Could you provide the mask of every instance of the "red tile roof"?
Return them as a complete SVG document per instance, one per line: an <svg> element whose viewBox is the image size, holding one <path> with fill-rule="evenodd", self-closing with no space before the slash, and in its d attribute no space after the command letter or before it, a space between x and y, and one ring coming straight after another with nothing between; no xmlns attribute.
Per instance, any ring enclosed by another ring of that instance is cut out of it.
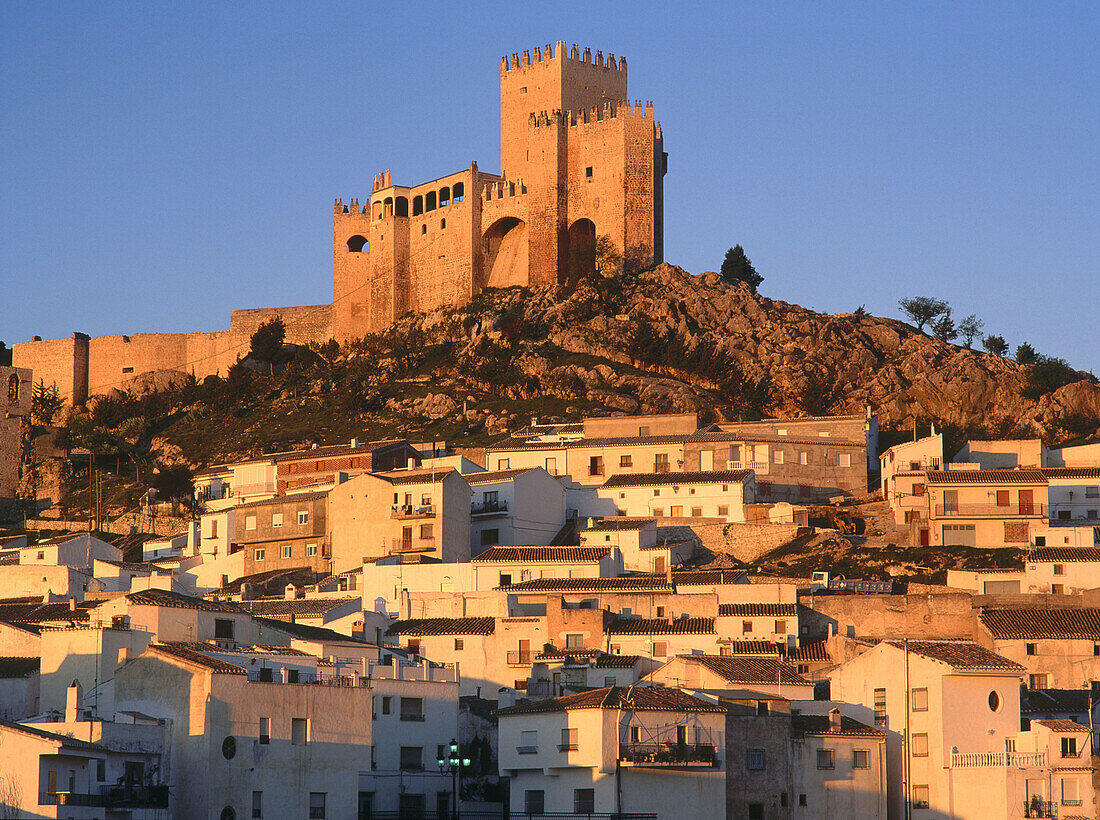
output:
<svg viewBox="0 0 1100 820"><path fill-rule="evenodd" d="M533 468L517 468L514 469L468 473L464 474L464 477L471 486L483 484L505 482L514 480L515 478L528 472Z"/></svg>
<svg viewBox="0 0 1100 820"><path fill-rule="evenodd" d="M886 738L886 732L880 729L866 725L847 716L842 716L839 729L832 728L829 715L806 715L800 714L791 716L792 732L805 735L856 736Z"/></svg>
<svg viewBox="0 0 1100 820"><path fill-rule="evenodd" d="M1068 548L1042 547L1032 550L1028 555L1027 560L1035 562L1056 562L1061 563L1084 562L1100 562L1100 548Z"/></svg>
<svg viewBox="0 0 1100 820"><path fill-rule="evenodd" d="M238 505L235 510L250 509L270 506L293 505L326 498L330 490L326 490L282 495Z"/></svg>
<svg viewBox="0 0 1100 820"><path fill-rule="evenodd" d="M126 595L126 600L131 604L175 608L193 609L210 612L239 613L243 611L238 605L226 602L210 601L165 590L157 589L148 589Z"/></svg>
<svg viewBox="0 0 1100 820"><path fill-rule="evenodd" d="M405 485L441 482L449 475L458 472L453 468L438 468L440 469L410 470L400 470L373 474L376 478L381 478L394 485Z"/></svg>
<svg viewBox="0 0 1100 820"><path fill-rule="evenodd" d="M1100 467L1062 467L1060 468L1042 468L1041 472L1045 474L1049 479L1074 479L1081 478L1100 479Z"/></svg>
<svg viewBox="0 0 1100 820"><path fill-rule="evenodd" d="M979 614L979 618L995 639L1008 640L1031 639L1077 639L1100 640L1100 608L1080 609L986 609Z"/></svg>
<svg viewBox="0 0 1100 820"><path fill-rule="evenodd" d="M1086 733L1090 732L1089 727L1068 719L1042 719L1034 721L1053 731L1065 733L1071 732Z"/></svg>
<svg viewBox="0 0 1100 820"><path fill-rule="evenodd" d="M589 447L640 446L670 444L684 444L691 436L680 435L600 437L585 438L560 441L542 441L510 437L497 442L486 448L487 453L505 452L519 450L558 449L567 449Z"/></svg>
<svg viewBox="0 0 1100 820"><path fill-rule="evenodd" d="M685 713L712 712L726 712L724 707L690 695L678 689L659 686L635 686L626 687L612 686L540 701L526 703L496 711L497 715L505 716L530 713L565 711L580 709L610 709L626 711L667 711Z"/></svg>
<svg viewBox="0 0 1100 820"><path fill-rule="evenodd" d="M620 474L609 477L603 484L604 488L660 486L688 484L712 484L741 483L755 474L750 470L729 470L725 471L712 471Z"/></svg>
<svg viewBox="0 0 1100 820"><path fill-rule="evenodd" d="M464 618L435 618L402 620L394 622L387 631L387 635L438 636L447 635L491 635L495 633L495 619L491 617L468 617Z"/></svg>
<svg viewBox="0 0 1100 820"><path fill-rule="evenodd" d="M800 685L811 686L810 682L798 674L794 667L777 657L738 655L680 655L678 659L698 664L728 683L737 684L774 684L778 680L780 684Z"/></svg>
<svg viewBox="0 0 1100 820"><path fill-rule="evenodd" d="M40 671L41 660L39 657L0 657L0 679L24 678Z"/></svg>
<svg viewBox="0 0 1100 820"><path fill-rule="evenodd" d="M250 613L259 616L268 617L287 616L292 615L300 617L319 617L335 609L341 608L350 602L361 600L355 597L331 598L255 600L242 602L240 606Z"/></svg>
<svg viewBox="0 0 1100 820"><path fill-rule="evenodd" d="M407 441L403 440L387 440L362 443L352 448L350 442L346 444L321 446L310 449L305 449L272 454L268 456L278 463L282 462L306 459L320 459L350 455L372 454L374 451L403 444L407 445Z"/></svg>
<svg viewBox="0 0 1100 820"><path fill-rule="evenodd" d="M663 576L623 576L612 578L535 579L504 586L497 588L513 592L674 592L673 588Z"/></svg>
<svg viewBox="0 0 1100 820"><path fill-rule="evenodd" d="M672 575L674 583L678 586L693 586L698 585L703 586L740 583L745 577L746 573L742 570L732 569L717 569L713 570L692 570L674 571Z"/></svg>
<svg viewBox="0 0 1100 820"><path fill-rule="evenodd" d="M668 635L691 634L715 634L714 618L698 617L696 618L682 618L673 620L659 619L627 618L618 618L606 627L607 635Z"/></svg>
<svg viewBox="0 0 1100 820"><path fill-rule="evenodd" d="M963 470L927 471L928 484L984 484L988 483L1009 484L1047 484L1047 479L1043 472L1037 469L1022 469L1018 470Z"/></svg>
<svg viewBox="0 0 1100 820"><path fill-rule="evenodd" d="M729 654L736 655L763 655L776 656L780 654L782 648L774 642L762 640L725 640L721 641L723 648L729 648Z"/></svg>
<svg viewBox="0 0 1100 820"><path fill-rule="evenodd" d="M788 654L788 659L794 662L831 662L831 658L827 652L826 645L824 641L803 645L792 650Z"/></svg>
<svg viewBox="0 0 1100 820"><path fill-rule="evenodd" d="M597 562L610 554L610 547L556 547L534 546L498 546L483 551L472 559L473 563L490 562L501 562L564 563Z"/></svg>
<svg viewBox="0 0 1100 820"><path fill-rule="evenodd" d="M944 640L940 641L919 640L908 642L909 651L916 655L945 664L958 671L1007 671L1019 673L1024 672L1024 667L987 649L972 641L956 641ZM904 646L902 641L893 640L886 643L901 650Z"/></svg>
<svg viewBox="0 0 1100 820"><path fill-rule="evenodd" d="M206 668L214 674L248 675L245 668L210 656L194 649L192 644L180 642L151 643L149 650L166 654L183 661Z"/></svg>
<svg viewBox="0 0 1100 820"><path fill-rule="evenodd" d="M797 615L797 609L795 603L728 603L719 605L719 616L726 617L793 617Z"/></svg>
<svg viewBox="0 0 1100 820"><path fill-rule="evenodd" d="M640 519L618 518L604 518L600 523L582 530L582 532L606 532L640 530L645 528L651 524L655 524L655 520L651 518Z"/></svg>

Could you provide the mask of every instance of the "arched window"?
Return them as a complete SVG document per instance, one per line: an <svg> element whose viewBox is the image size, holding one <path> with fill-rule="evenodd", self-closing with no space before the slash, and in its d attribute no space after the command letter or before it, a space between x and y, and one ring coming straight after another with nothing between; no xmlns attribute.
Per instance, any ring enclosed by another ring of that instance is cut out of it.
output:
<svg viewBox="0 0 1100 820"><path fill-rule="evenodd" d="M433 190L433 192L429 192L426 196L425 211L431 211L436 209L436 194Z"/></svg>
<svg viewBox="0 0 1100 820"><path fill-rule="evenodd" d="M367 239L360 235L354 235L347 242L347 251L351 253L369 253L369 243Z"/></svg>
<svg viewBox="0 0 1100 820"><path fill-rule="evenodd" d="M451 200L450 187L443 187L439 193L439 206L444 207L450 205Z"/></svg>
<svg viewBox="0 0 1100 820"><path fill-rule="evenodd" d="M464 183L460 182L454 184L453 189L453 201L455 203L464 201Z"/></svg>
<svg viewBox="0 0 1100 820"><path fill-rule="evenodd" d="M446 227L446 219L444 218L442 219L441 220L441 229L445 229Z"/></svg>
<svg viewBox="0 0 1100 820"><path fill-rule="evenodd" d="M383 204L380 202L374 204L373 208L374 214L374 219L377 221L383 219Z"/></svg>
<svg viewBox="0 0 1100 820"><path fill-rule="evenodd" d="M395 215L399 217L409 217L409 207L408 198L400 196L395 199Z"/></svg>
<svg viewBox="0 0 1100 820"><path fill-rule="evenodd" d="M421 215L423 212L423 197L419 195L413 198L413 208L412 215L415 216Z"/></svg>
<svg viewBox="0 0 1100 820"><path fill-rule="evenodd" d="M394 212L393 207L394 203L392 197L387 197L384 201L384 215L388 217L393 215Z"/></svg>
<svg viewBox="0 0 1100 820"><path fill-rule="evenodd" d="M20 388L18 375L13 374L9 376L8 385L8 399L9 405L16 405L19 401L19 394Z"/></svg>

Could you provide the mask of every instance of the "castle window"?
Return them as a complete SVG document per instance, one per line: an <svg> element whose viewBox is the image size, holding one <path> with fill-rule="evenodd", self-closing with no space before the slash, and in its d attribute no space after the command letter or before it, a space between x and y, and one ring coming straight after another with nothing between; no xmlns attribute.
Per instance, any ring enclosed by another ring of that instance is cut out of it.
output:
<svg viewBox="0 0 1100 820"><path fill-rule="evenodd" d="M520 93L522 94L526 94L528 90L527 87L521 87L520 89Z"/></svg>
<svg viewBox="0 0 1100 820"><path fill-rule="evenodd" d="M593 168L592 166L588 166L585 170L585 174L586 178L592 178L593 176Z"/></svg>
<svg viewBox="0 0 1100 820"><path fill-rule="evenodd" d="M367 239L360 235L355 235L348 239L347 244L347 251L350 253L356 253L369 252L369 243Z"/></svg>
<svg viewBox="0 0 1100 820"><path fill-rule="evenodd" d="M125 374L130 374L134 372L134 368L132 366L130 367L123 367L122 369L122 373Z"/></svg>
<svg viewBox="0 0 1100 820"><path fill-rule="evenodd" d="M450 205L451 200L450 187L443 187L439 193L439 206L444 207Z"/></svg>
<svg viewBox="0 0 1100 820"><path fill-rule="evenodd" d="M427 232L427 224L424 224L420 227L422 227L422 235L426 234Z"/></svg>
<svg viewBox="0 0 1100 820"><path fill-rule="evenodd" d="M9 376L8 385L8 402L13 405L18 403L19 399L19 391L20 389L19 378L17 374L13 374Z"/></svg>
<svg viewBox="0 0 1100 820"><path fill-rule="evenodd" d="M417 196L413 198L413 211L412 215L417 216L423 213L423 196Z"/></svg>
<svg viewBox="0 0 1100 820"><path fill-rule="evenodd" d="M425 201L425 210L430 211L435 210L437 206L436 193L433 191L426 194Z"/></svg>
<svg viewBox="0 0 1100 820"><path fill-rule="evenodd" d="M441 229L445 229L446 227L446 220L445 218L441 220Z"/></svg>
<svg viewBox="0 0 1100 820"><path fill-rule="evenodd" d="M453 201L455 203L464 201L464 184L460 182L453 185Z"/></svg>
<svg viewBox="0 0 1100 820"><path fill-rule="evenodd" d="M393 206L394 202L392 197L387 197L384 201L384 208L385 216L393 216L394 212Z"/></svg>
<svg viewBox="0 0 1100 820"><path fill-rule="evenodd" d="M395 200L395 215L399 217L409 217L408 199L405 197L397 197Z"/></svg>

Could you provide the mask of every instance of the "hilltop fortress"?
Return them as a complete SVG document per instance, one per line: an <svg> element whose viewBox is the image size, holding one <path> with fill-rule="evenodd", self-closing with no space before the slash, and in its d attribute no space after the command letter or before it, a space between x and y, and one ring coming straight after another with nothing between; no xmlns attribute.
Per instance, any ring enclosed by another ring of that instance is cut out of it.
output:
<svg viewBox="0 0 1100 820"><path fill-rule="evenodd" d="M656 262L663 261L663 178L667 165L660 124L653 117L652 104L627 100L627 61L560 42L503 58L500 65L501 174L482 173L475 162L467 169L412 187L393 184L389 170L376 175L369 199L334 200L333 304L232 310L229 330L200 333L91 337L78 332L68 339L30 341L13 345L13 365L28 368L76 405L149 371L177 370L204 377L225 371L248 351L251 333L263 322L278 315L285 320L288 342L345 341L384 329L406 312L462 305L485 287L550 286L566 280L593 256L596 236L608 235L621 252Z"/></svg>

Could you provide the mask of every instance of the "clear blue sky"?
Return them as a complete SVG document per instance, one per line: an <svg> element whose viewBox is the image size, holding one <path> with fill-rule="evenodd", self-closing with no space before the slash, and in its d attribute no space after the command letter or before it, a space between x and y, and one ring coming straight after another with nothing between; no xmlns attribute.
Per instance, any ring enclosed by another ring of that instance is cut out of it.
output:
<svg viewBox="0 0 1100 820"><path fill-rule="evenodd" d="M0 6L0 335L9 345L32 336L225 329L230 308L318 303L331 300L331 207L334 196L367 198L374 173L392 167L394 182L413 185L478 162L483 170L499 170L498 75L500 56L560 39L628 57L631 98L653 99L670 157L666 188L666 258L694 272L718 268L727 247L740 242L765 278L762 293L824 311L847 312L863 304L874 314L896 316L898 298L921 293L949 299L958 317L976 312L992 331L1100 373L1096 326L1100 222L1100 3L876 3L861 3L405 3L106 3L7 2Z"/></svg>

